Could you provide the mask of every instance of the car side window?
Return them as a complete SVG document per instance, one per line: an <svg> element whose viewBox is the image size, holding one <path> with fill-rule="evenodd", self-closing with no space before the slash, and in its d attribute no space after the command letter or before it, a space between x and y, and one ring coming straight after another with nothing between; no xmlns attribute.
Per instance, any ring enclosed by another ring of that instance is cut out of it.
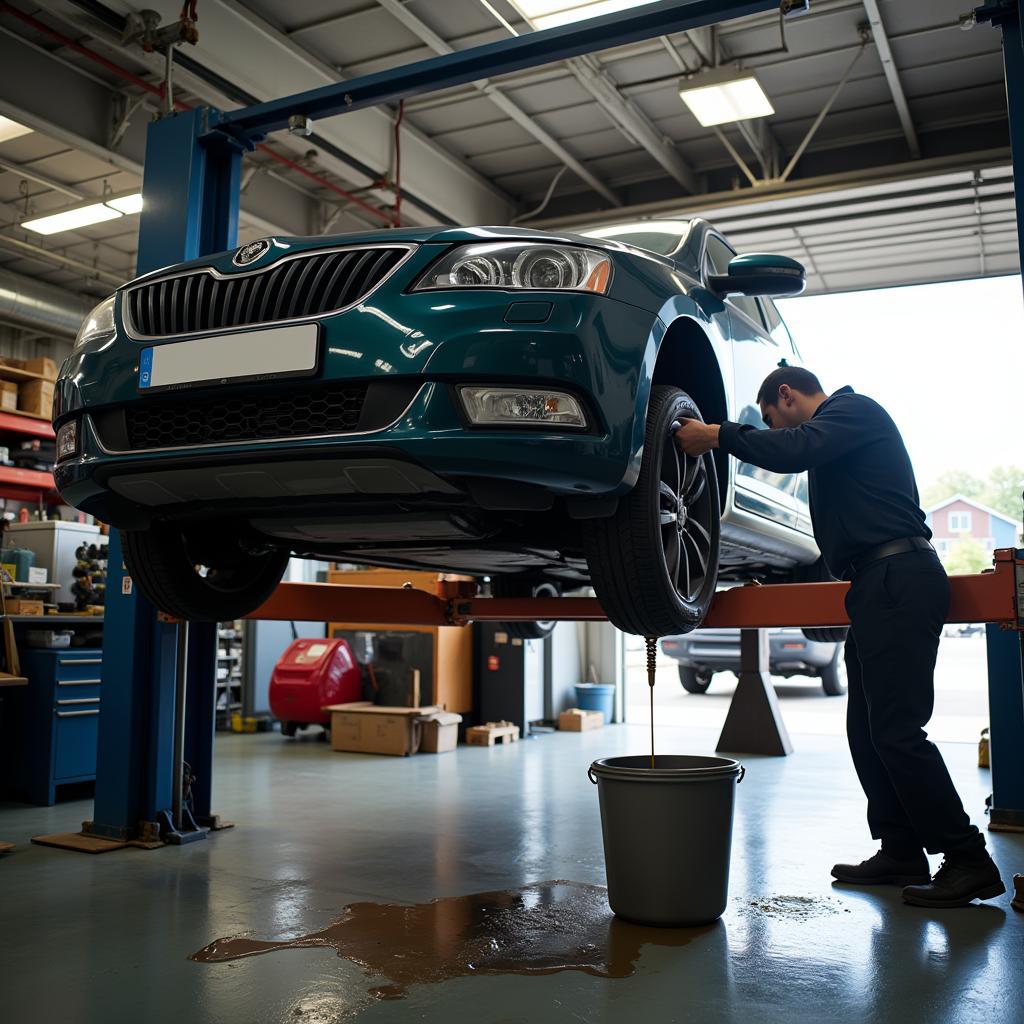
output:
<svg viewBox="0 0 1024 1024"><path fill-rule="evenodd" d="M783 347L796 353L792 337L773 300L769 298L762 298L762 307L764 311L767 328L771 337Z"/></svg>
<svg viewBox="0 0 1024 1024"><path fill-rule="evenodd" d="M729 262L737 254L716 235L708 235L706 246L705 269L707 274L724 275L728 273ZM764 329L765 323L757 297L733 295L726 300L744 314L758 327Z"/></svg>

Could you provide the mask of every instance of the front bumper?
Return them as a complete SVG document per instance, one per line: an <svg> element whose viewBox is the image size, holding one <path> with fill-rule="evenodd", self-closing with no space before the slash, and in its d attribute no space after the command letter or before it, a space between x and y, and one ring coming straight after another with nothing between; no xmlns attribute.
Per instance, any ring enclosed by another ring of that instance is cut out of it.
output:
<svg viewBox="0 0 1024 1024"><path fill-rule="evenodd" d="M408 385L409 403L385 424L341 434L133 450L125 443L111 443L106 419L138 404L160 403L162 397L139 391L140 353L154 342L135 342L126 335L119 300L116 337L74 352L62 368L55 399L55 425L79 421L79 452L55 467L57 486L68 503L120 528L141 528L153 519L191 518L198 514L232 516L261 511L270 500L288 514L303 515L307 501L336 508L364 500L476 502L474 480L518 488L527 507L543 507L543 493L574 499L611 498L630 490L638 474L653 361L665 328L654 312L615 298L586 293L408 292L403 290L442 250L424 244L404 268L358 306L320 320L320 359L315 377L284 381L253 381L197 386L174 393L177 401L250 391L257 400L287 387L354 383ZM548 387L570 392L587 407L588 431L471 428L462 412L455 386L473 384ZM495 507L511 507L499 493Z"/></svg>

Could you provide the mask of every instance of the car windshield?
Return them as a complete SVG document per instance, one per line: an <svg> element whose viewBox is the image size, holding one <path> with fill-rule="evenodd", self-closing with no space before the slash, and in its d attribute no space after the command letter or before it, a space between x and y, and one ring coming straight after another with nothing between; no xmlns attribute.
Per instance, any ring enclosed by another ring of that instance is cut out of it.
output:
<svg viewBox="0 0 1024 1024"><path fill-rule="evenodd" d="M680 220L650 221L616 225L582 232L586 236L613 240L662 255L670 255L680 248L688 233L691 222Z"/></svg>

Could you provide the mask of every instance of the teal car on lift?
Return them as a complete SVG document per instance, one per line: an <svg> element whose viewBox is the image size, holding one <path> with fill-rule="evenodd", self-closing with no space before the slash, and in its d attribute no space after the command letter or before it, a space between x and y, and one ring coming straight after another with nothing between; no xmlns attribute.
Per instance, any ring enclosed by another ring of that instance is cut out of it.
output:
<svg viewBox="0 0 1024 1024"><path fill-rule="evenodd" d="M770 296L796 294L804 287L803 267L785 256L737 255L707 222L625 224L580 236L501 227L407 229L319 238L272 238L149 274L128 283L91 312L60 372L53 414L58 437L57 487L70 504L122 530L126 564L141 590L159 609L187 619L227 620L256 609L276 587L291 556L491 576L496 594L553 593L590 584L615 625L640 635L686 632L700 622L719 579L779 576L816 557L801 478L679 453L670 435L678 417L760 421L754 397L761 379L776 365L799 358Z"/></svg>

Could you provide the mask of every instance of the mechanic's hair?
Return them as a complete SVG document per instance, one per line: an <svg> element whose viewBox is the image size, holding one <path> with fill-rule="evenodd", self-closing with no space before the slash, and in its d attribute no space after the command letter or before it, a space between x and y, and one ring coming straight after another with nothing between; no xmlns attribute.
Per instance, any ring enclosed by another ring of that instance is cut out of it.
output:
<svg viewBox="0 0 1024 1024"><path fill-rule="evenodd" d="M817 376L808 370L800 367L783 366L775 370L766 377L759 390L756 401L771 406L776 406L778 402L778 394L780 386L785 385L807 396L812 396L824 392Z"/></svg>

